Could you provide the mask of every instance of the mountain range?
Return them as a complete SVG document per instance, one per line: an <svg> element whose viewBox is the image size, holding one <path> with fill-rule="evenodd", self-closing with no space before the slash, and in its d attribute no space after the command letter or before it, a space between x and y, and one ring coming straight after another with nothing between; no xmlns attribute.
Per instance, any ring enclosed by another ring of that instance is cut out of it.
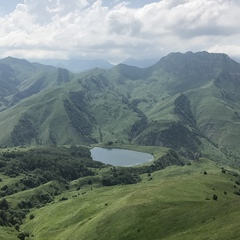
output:
<svg viewBox="0 0 240 240"><path fill-rule="evenodd" d="M50 145L88 144L101 143L111 145L111 143L162 146L174 149L187 158L195 159L202 155L217 161L227 160L232 164L240 164L238 144L240 128L240 64L233 60L225 54L202 52L188 53L171 53L149 67L143 68L120 64L108 69L95 68L81 73L73 73L63 68L59 68L10 57L0 60L0 126L1 132L0 141L2 146L43 145Z"/></svg>
<svg viewBox="0 0 240 240"><path fill-rule="evenodd" d="M75 58L71 59L66 59L68 60L60 59L42 59L37 62L46 65L50 65L54 66L58 68L64 68L72 72L77 73L84 71L86 71L98 67L96 68L108 69L112 68L114 65L104 60L100 59L82 59Z"/></svg>
<svg viewBox="0 0 240 240"><path fill-rule="evenodd" d="M64 68L72 72L77 73L89 70L94 68L109 69L115 66L116 64L109 63L108 61L100 59L85 59L74 58L70 59L66 59L68 60L60 59L42 59L37 62L42 64L54 66L60 68ZM145 59L139 60L131 58L129 58L124 61L120 63L124 64L141 68L145 68L150 66L154 64L159 60L155 59Z"/></svg>

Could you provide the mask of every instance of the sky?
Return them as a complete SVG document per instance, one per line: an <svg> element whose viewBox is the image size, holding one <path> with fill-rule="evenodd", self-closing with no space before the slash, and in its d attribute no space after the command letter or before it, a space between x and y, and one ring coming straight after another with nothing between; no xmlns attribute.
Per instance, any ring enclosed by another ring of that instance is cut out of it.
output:
<svg viewBox="0 0 240 240"><path fill-rule="evenodd" d="M0 59L9 56L27 59L69 59L74 58L97 59L104 59L113 63L117 63L129 58L141 59L158 59L172 52L203 51L225 53L233 57L240 57L240 23L239 19L240 9L240 1L234 0L164 0L158 1L146 0L22 0L0 1Z"/></svg>

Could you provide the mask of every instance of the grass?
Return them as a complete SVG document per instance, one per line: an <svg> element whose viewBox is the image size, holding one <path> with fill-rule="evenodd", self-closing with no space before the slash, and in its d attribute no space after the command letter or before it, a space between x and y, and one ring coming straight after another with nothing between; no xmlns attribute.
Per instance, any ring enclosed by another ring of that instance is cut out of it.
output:
<svg viewBox="0 0 240 240"><path fill-rule="evenodd" d="M0 225L0 239L9 240L17 239L17 231L12 228L6 227L1 227Z"/></svg>
<svg viewBox="0 0 240 240"><path fill-rule="evenodd" d="M228 163L232 165L234 164L237 165L235 160L239 161L239 152L238 147L239 143L238 138L238 133L236 130L239 126L239 121L238 117L234 119L234 114L236 114L238 108L239 110L240 103L238 100L230 101L223 97L222 96L222 91L215 86L212 81L200 88L188 91L187 95L191 102L192 110L195 116L197 121L197 125L201 132L212 141L217 144L219 148L223 153L227 153L228 157ZM212 147L208 147L207 148L205 144L203 151L206 153L211 150ZM216 149L214 154L220 158L221 152L217 153L218 149ZM228 152L224 150L228 148Z"/></svg>
<svg viewBox="0 0 240 240"><path fill-rule="evenodd" d="M46 239L57 240L74 239L182 239L237 239L240 232L238 225L239 214L240 212L239 197L232 192L237 189L233 187L236 177L228 174L221 173L221 167L210 161L202 158L200 161L181 167L172 166L160 171L151 174L151 176L143 175L141 183L133 185L109 187L103 187L91 186L87 186L79 191L74 190L66 191L56 199L54 203L49 204L42 208L33 210L31 213L35 215L34 219L30 220L27 218L21 230L29 232L35 236L31 238L41 240ZM63 196L67 197L68 201L57 201ZM218 200L214 201L212 197L214 193L218 196ZM205 176L204 171L208 172Z"/></svg>
<svg viewBox="0 0 240 240"><path fill-rule="evenodd" d="M7 185L9 186L13 185L18 182L21 177L21 176L16 177L18 178L12 178L8 176L4 175L0 175L0 177L2 180L0 183L0 190L3 186Z"/></svg>

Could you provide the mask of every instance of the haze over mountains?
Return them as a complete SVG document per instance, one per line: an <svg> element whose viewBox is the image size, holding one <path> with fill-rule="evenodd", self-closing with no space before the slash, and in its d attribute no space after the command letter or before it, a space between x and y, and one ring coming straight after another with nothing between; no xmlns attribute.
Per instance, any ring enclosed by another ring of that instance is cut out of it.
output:
<svg viewBox="0 0 240 240"><path fill-rule="evenodd" d="M240 162L238 149L240 125L240 64L223 54L216 54L204 52L171 53L154 64L146 68L140 68L124 64L120 64L109 69L101 69L97 68L81 73L75 74L63 68L58 68L9 57L4 59L0 60L0 107L1 111L0 118L1 135L0 140L2 145L11 146L34 144L40 145L53 144L80 144L121 142L142 145L150 145L163 146L175 149L186 157L193 159L200 155L221 159L227 156L232 163L236 164Z"/></svg>
<svg viewBox="0 0 240 240"><path fill-rule="evenodd" d="M117 64L112 64L104 60L100 59L70 59L66 60L60 59L43 59L38 61L40 63L46 65L51 65L56 67L65 68L72 72L77 73L95 68L108 69L109 69L115 66ZM141 68L145 68L150 66L154 64L159 60L155 59L150 59L138 60L131 58L129 58L122 62L122 64L124 64Z"/></svg>
<svg viewBox="0 0 240 240"><path fill-rule="evenodd" d="M95 68L108 69L112 68L114 65L104 60L98 59L70 59L66 60L60 59L50 59L52 60L47 59L44 59L39 61L39 63L46 65L50 65L61 68L65 68L72 72L77 73Z"/></svg>

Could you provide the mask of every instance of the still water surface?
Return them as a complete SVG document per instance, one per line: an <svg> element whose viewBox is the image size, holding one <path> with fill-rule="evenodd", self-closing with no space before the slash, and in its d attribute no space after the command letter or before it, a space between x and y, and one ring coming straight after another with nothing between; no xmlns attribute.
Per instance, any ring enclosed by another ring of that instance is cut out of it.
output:
<svg viewBox="0 0 240 240"><path fill-rule="evenodd" d="M89 151L91 151L91 155L93 160L100 161L106 164L110 164L114 166L124 166L126 167L141 164L152 161L154 159L152 155L147 153L139 152L130 150L111 148L106 148L94 147L94 148Z"/></svg>

